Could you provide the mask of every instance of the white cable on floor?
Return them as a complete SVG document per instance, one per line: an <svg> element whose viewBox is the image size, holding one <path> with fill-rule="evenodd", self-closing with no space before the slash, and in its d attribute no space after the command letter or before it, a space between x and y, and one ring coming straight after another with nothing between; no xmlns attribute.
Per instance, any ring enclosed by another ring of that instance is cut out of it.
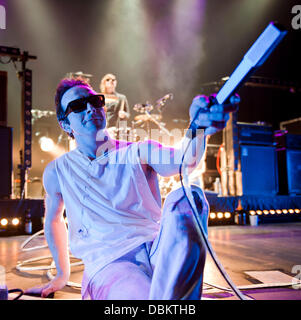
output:
<svg viewBox="0 0 301 320"><path fill-rule="evenodd" d="M22 243L20 247L22 252L23 250L24 252L29 251L45 248L49 247L48 246L47 244L45 245L28 248L25 248L26 245L36 237L39 235L44 233L44 231L43 229L41 230L29 237Z"/></svg>
<svg viewBox="0 0 301 320"><path fill-rule="evenodd" d="M283 287L292 286L292 283L262 283L258 284L255 284L238 286L236 287L241 290L260 289L265 288L279 287ZM233 291L229 288L220 286L213 284L215 285L208 283L204 282L204 284L209 286L212 288L204 288L203 291L207 290L211 291L207 293L215 293L227 291L225 292L229 292Z"/></svg>
<svg viewBox="0 0 301 320"><path fill-rule="evenodd" d="M54 260L52 258L52 254L47 256L41 256L33 258L18 262L15 268L19 271L35 271L48 270L46 274L49 280L51 281L54 277L51 270L56 268ZM20 245L21 251L25 252L32 251L48 247L48 244L44 245L27 248L24 247L29 244L33 239L40 235L44 233L43 229L29 237ZM51 265L45 265L33 267L26 267L23 265L42 260L46 260L44 259L52 259ZM72 287L81 288L81 284L75 282L69 281L68 281L66 285ZM79 261L70 264L70 267L78 266L83 265L83 261ZM70 258L76 258L72 255L70 255Z"/></svg>

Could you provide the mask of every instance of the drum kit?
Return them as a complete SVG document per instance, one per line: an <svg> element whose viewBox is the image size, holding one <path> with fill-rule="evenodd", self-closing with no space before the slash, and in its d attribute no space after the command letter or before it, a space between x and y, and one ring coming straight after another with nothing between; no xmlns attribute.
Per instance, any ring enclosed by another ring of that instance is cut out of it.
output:
<svg viewBox="0 0 301 320"><path fill-rule="evenodd" d="M134 120L131 127L123 126L120 124L119 128L113 128L109 128L112 135L112 129L115 133L114 136L120 140L124 140L132 142L138 141L144 138L146 140L151 139L152 135L151 133L152 129L156 129L160 134L164 135L173 136L165 126L166 125L162 120L162 112L168 100L173 99L173 94L170 93L159 99L153 104L148 102L144 103L138 103L134 105L133 110L138 114L134 116ZM180 187L179 178L177 177L162 177L158 175L158 182L163 202L169 192L178 187ZM140 133L143 129L145 133L142 138Z"/></svg>
<svg viewBox="0 0 301 320"><path fill-rule="evenodd" d="M150 132L152 128L156 128L160 130L160 132L167 134L168 136L172 136L170 132L165 128L165 123L161 121L162 119L162 112L165 105L167 101L173 99L173 94L169 93L164 96L156 101L154 105L147 102L144 104L135 104L133 109L140 114L134 117L134 126L137 127L145 128L147 132L147 136L149 137L151 136ZM157 110L158 113L150 113L154 110Z"/></svg>
<svg viewBox="0 0 301 320"><path fill-rule="evenodd" d="M143 140L147 140L151 138L151 129L158 129L160 134L166 134L170 137L173 135L166 129L165 124L162 120L162 112L165 105L168 100L173 98L173 94L170 93L161 98L156 101L154 105L148 102L144 103L138 103L134 105L133 110L140 114L134 116L134 119L131 124L131 127L128 127L125 122L123 126L123 121L119 121L119 127L112 127L108 129L111 136L117 139L122 140L133 142L139 141L142 137ZM153 113L151 112L157 109L157 113ZM145 134L141 135L142 129ZM140 136L137 133L139 128Z"/></svg>

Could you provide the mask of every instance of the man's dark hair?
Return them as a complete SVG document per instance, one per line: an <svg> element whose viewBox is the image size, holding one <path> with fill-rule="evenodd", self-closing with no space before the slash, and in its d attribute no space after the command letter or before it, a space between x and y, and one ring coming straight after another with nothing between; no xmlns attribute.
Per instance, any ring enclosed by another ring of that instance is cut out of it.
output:
<svg viewBox="0 0 301 320"><path fill-rule="evenodd" d="M70 124L69 120L66 118L65 120L65 116L64 111L61 104L61 100L65 92L69 90L71 88L77 86L85 86L89 88L89 89L93 89L89 83L82 79L73 79L65 78L60 81L60 82L56 90L55 100L56 112L58 121L63 121L68 124ZM72 133L68 134L70 137L74 138Z"/></svg>

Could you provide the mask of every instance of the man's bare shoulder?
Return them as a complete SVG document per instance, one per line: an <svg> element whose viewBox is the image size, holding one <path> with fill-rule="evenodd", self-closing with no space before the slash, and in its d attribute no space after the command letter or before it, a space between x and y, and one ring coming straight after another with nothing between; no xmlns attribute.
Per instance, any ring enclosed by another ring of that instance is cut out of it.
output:
<svg viewBox="0 0 301 320"><path fill-rule="evenodd" d="M60 188L59 182L55 166L55 161L56 160L52 161L45 167L43 175L43 183L47 194L56 194L61 193Z"/></svg>

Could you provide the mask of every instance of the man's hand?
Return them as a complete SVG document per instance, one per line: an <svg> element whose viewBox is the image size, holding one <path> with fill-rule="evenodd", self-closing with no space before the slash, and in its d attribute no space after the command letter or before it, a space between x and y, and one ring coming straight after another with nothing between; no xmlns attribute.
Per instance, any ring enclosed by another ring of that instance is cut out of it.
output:
<svg viewBox="0 0 301 320"><path fill-rule="evenodd" d="M45 285L41 286L39 286L27 289L24 293L24 294L41 296L43 298L47 298L50 294L55 292L64 288L68 281L68 277L60 276L56 276L55 278Z"/></svg>
<svg viewBox="0 0 301 320"><path fill-rule="evenodd" d="M241 100L237 94L230 98L230 103L222 105L215 104L209 107L210 103L209 97L202 95L197 96L194 98L189 110L191 122L198 113L198 115L194 122L195 125L200 128L205 126L205 135L210 135L215 133L225 128L226 124L229 119L229 113L237 110L238 104Z"/></svg>

